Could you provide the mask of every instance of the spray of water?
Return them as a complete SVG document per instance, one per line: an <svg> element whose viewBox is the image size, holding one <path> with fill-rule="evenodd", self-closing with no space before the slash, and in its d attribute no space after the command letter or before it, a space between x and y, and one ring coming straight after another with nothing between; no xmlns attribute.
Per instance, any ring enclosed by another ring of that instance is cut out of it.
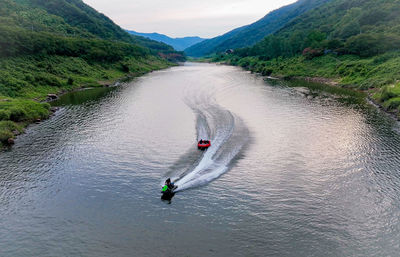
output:
<svg viewBox="0 0 400 257"><path fill-rule="evenodd" d="M204 139L210 139L213 145L204 152L198 151L196 147L185 154L171 168L164 177L171 177L178 187L178 191L184 190L205 185L209 183L228 171L231 166L233 161L243 149L248 141L249 137L248 131L241 119L229 111L219 106L211 95L203 92L195 95L188 93L185 98L186 104L193 110L196 115L196 120L197 140Z"/></svg>

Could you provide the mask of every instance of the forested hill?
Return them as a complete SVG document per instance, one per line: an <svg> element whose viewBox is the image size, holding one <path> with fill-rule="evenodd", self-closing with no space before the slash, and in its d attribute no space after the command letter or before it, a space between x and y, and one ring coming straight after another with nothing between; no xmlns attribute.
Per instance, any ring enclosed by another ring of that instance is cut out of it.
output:
<svg viewBox="0 0 400 257"><path fill-rule="evenodd" d="M320 5L330 1L331 0L299 0L299 1L271 12L258 21L252 24L238 28L218 37L203 41L184 50L190 56L198 57L218 52L224 52L225 50L249 46L253 45L268 35L275 32L281 28L287 23L298 16Z"/></svg>
<svg viewBox="0 0 400 257"><path fill-rule="evenodd" d="M63 18L65 22L72 26L91 33L103 39L116 40L132 43L136 43L156 51L171 51L172 49L168 45L149 39L145 37L129 35L127 32L117 25L110 19L97 11L80 0L20 0L20 2L30 3L33 6L45 9L49 13Z"/></svg>
<svg viewBox="0 0 400 257"><path fill-rule="evenodd" d="M152 53L174 51L171 47L165 44L142 37L130 35L107 17L79 0L3 0L0 3L1 25L8 26L17 27L35 32L49 32L60 36L94 38L100 38L106 40L115 40L124 42L137 44L151 49Z"/></svg>
<svg viewBox="0 0 400 257"><path fill-rule="evenodd" d="M156 41L165 43L172 46L175 50L182 51L187 48L191 46L200 42L204 41L205 39L196 36L194 37L190 37L172 38L168 36L162 34L156 33L142 33L130 30L126 31L132 35L142 36Z"/></svg>
<svg viewBox="0 0 400 257"><path fill-rule="evenodd" d="M372 56L394 50L400 49L400 1L396 0L335 0L320 7L310 11L296 18L275 34L268 36L254 46L249 48L244 48L236 52L242 56L259 56L265 59L277 57L281 56L288 57L303 53L306 48L307 50L304 54L310 57L324 54L324 51L333 52L340 54L353 54L364 57Z"/></svg>
<svg viewBox="0 0 400 257"><path fill-rule="evenodd" d="M173 64L168 61L175 61L184 60L183 53L175 51L171 46L145 38L131 35L122 29L108 18L87 5L80 0L0 0L0 146L14 136L14 131L18 131L18 124L26 124L35 120L47 117L49 113L49 105L41 103L48 95L85 86L98 86L110 83L117 78L125 76L136 76L153 70L167 67Z"/></svg>

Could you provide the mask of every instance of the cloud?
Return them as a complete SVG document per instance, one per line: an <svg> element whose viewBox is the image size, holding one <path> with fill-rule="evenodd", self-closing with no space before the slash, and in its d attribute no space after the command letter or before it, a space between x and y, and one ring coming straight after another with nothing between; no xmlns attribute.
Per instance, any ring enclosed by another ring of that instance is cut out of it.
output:
<svg viewBox="0 0 400 257"><path fill-rule="evenodd" d="M157 32L173 36L183 36L196 35L204 37L213 37L226 32L237 27L251 23L259 19L271 11L285 5L295 2L295 0L249 0L245 1L241 0L204 0L200 1L186 0L115 0L111 1L107 0L84 0L84 2L113 19L119 25L124 28L144 32Z"/></svg>

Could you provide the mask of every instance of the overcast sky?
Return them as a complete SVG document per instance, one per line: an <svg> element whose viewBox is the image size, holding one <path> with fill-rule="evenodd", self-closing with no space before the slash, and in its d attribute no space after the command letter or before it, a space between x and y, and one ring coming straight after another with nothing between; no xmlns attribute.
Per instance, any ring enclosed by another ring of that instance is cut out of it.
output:
<svg viewBox="0 0 400 257"><path fill-rule="evenodd" d="M106 15L123 28L140 32L158 32L172 37L199 36L208 38L216 36L238 27L249 24L261 18L269 12L285 5L295 2L295 0L84 0L84 2Z"/></svg>

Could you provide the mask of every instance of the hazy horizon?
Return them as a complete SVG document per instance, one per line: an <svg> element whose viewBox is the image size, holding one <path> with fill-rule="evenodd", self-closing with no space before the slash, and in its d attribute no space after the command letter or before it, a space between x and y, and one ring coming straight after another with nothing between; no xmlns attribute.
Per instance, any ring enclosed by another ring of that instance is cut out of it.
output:
<svg viewBox="0 0 400 257"><path fill-rule="evenodd" d="M201 2L195 1L172 0L168 2L161 0L146 1L144 0L136 0L133 2L129 0L114 0L112 3L107 0L83 0L84 2L110 18L117 24L125 29L132 30L143 33L151 33L155 32L173 37L178 37L197 36L205 38L211 38L225 33L231 30L254 22L265 16L268 13L283 6L296 2L296 0L268 0L270 1L256 0L243 1L235 0L230 1L224 0L205 0Z"/></svg>

